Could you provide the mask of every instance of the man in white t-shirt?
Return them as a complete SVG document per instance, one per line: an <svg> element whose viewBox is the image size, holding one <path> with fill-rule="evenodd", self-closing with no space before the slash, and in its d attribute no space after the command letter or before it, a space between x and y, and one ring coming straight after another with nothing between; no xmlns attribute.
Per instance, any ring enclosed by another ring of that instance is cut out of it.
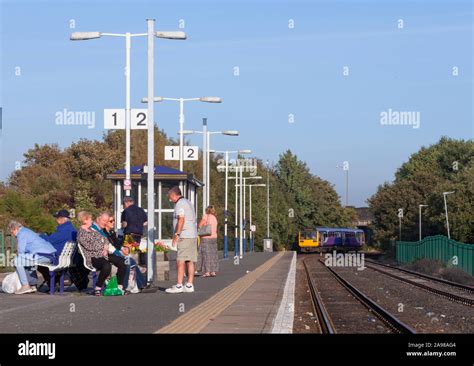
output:
<svg viewBox="0 0 474 366"><path fill-rule="evenodd" d="M168 192L168 197L171 202L175 203L173 222L174 233L172 241L172 246L177 247L177 284L167 289L166 292L171 293L194 292L194 288L193 284L195 268L194 267L194 262L197 262L197 245L198 239L197 222L194 208L191 202L182 196L181 190L178 186L174 186ZM187 266L188 279L187 283L183 287L183 281L185 270Z"/></svg>

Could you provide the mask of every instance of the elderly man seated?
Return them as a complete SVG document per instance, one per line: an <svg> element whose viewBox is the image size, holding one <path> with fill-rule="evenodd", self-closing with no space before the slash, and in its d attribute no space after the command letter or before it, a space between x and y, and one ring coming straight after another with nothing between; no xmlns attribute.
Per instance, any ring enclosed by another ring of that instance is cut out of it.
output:
<svg viewBox="0 0 474 366"><path fill-rule="evenodd" d="M17 238L18 245L17 254L14 261L14 265L20 280L21 288L14 294L24 294L36 292L37 278L36 271L31 268L41 264L53 264L57 262L56 249L47 241L43 239L37 234L16 221L11 221L8 225L8 231Z"/></svg>
<svg viewBox="0 0 474 366"><path fill-rule="evenodd" d="M57 256L60 256L66 243L70 241L76 241L77 232L70 220L70 216L69 211L63 209L56 212L53 216L55 219L57 224L56 231L49 235L45 234L41 234L40 237L51 243L55 247ZM37 270L42 274L45 283L49 285L50 281L49 269L47 267L39 266ZM55 281L57 285L59 282L59 277L56 277Z"/></svg>

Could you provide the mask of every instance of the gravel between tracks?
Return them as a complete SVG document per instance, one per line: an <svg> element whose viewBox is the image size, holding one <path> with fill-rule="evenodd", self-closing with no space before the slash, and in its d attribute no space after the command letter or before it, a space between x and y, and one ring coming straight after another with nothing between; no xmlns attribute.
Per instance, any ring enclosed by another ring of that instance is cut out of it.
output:
<svg viewBox="0 0 474 366"><path fill-rule="evenodd" d="M343 267L334 268L342 276L380 305L396 315L399 319L414 328L417 332L424 333L474 333L474 307L459 304L427 292L415 286L405 283L382 274L369 268L359 271L355 268Z"/></svg>

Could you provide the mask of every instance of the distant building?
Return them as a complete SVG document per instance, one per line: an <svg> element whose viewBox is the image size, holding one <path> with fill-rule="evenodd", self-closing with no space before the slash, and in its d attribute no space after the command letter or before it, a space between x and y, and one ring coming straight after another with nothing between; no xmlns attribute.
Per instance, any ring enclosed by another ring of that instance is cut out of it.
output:
<svg viewBox="0 0 474 366"><path fill-rule="evenodd" d="M352 224L358 228L364 230L366 241L367 244L372 245L373 239L373 231L371 225L374 221L374 217L369 208L367 207L357 207L359 208L353 207L357 215L356 220Z"/></svg>

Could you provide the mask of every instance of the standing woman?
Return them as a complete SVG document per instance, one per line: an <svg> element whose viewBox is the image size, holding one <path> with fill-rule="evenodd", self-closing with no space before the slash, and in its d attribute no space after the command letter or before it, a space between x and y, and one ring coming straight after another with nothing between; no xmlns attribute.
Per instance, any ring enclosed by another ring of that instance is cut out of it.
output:
<svg viewBox="0 0 474 366"><path fill-rule="evenodd" d="M206 208L206 213L201 220L199 224L200 229L208 225L211 227L210 235L202 235L201 237L199 249L201 264L201 268L204 273L202 277L212 277L216 276L216 272L218 271L219 263L217 247L217 226L218 224L216 216L216 209L211 205Z"/></svg>

